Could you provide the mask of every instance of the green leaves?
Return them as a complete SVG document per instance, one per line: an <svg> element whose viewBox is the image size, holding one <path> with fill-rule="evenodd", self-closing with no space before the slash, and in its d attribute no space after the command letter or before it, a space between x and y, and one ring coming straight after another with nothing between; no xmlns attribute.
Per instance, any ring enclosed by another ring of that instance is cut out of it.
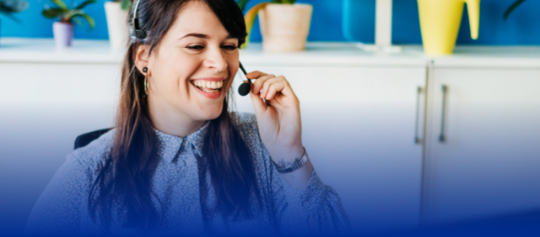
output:
<svg viewBox="0 0 540 237"><path fill-rule="evenodd" d="M279 4L294 4L296 0L271 0L272 3ZM247 4L250 0L237 0L236 2L242 11L244 11Z"/></svg>
<svg viewBox="0 0 540 237"><path fill-rule="evenodd" d="M71 23L73 22L78 25L82 25L81 19L84 19L92 30L95 26L95 22L93 18L85 13L82 9L88 5L96 2L96 0L87 0L83 2L76 7L71 9L61 0L50 0L58 7L54 8L50 8L42 10L42 15L48 18L58 18L62 22Z"/></svg>
<svg viewBox="0 0 540 237"><path fill-rule="evenodd" d="M96 3L96 0L88 0L82 3L74 9L79 10L80 10L86 6L93 3Z"/></svg>
<svg viewBox="0 0 540 237"><path fill-rule="evenodd" d="M29 5L28 2L24 1L12 0L4 0L0 1L0 11L2 12L11 13L15 13L23 11L27 9Z"/></svg>
<svg viewBox="0 0 540 237"><path fill-rule="evenodd" d="M514 2L506 11L503 17L504 20L506 20L509 15L520 5L524 2L526 1L524 0L518 0Z"/></svg>
<svg viewBox="0 0 540 237"><path fill-rule="evenodd" d="M12 0L0 0L0 14L3 14L18 23L22 23L17 18L13 16L13 13L17 13L23 11L27 9L29 5L28 2L24 1Z"/></svg>
<svg viewBox="0 0 540 237"><path fill-rule="evenodd" d="M242 11L242 12L244 11L247 4L250 0L238 0L237 3L239 7Z"/></svg>
<svg viewBox="0 0 540 237"><path fill-rule="evenodd" d="M122 0L120 1L121 9L125 11L129 10L132 4L132 1L130 0Z"/></svg>
<svg viewBox="0 0 540 237"><path fill-rule="evenodd" d="M64 14L65 14L65 10L58 8L53 8L49 9L46 9L42 11L42 15L46 17L47 18L51 19L59 17Z"/></svg>
<svg viewBox="0 0 540 237"><path fill-rule="evenodd" d="M77 24L81 26L83 26L82 25L78 19L74 17L80 17L84 19L88 22L90 28L93 29L94 29L95 25L95 20L94 22L93 18L86 14L81 12L79 12L70 16L69 19L71 19Z"/></svg>
<svg viewBox="0 0 540 237"><path fill-rule="evenodd" d="M65 3L61 0L50 0L61 9L68 10L69 10L69 9Z"/></svg>
<svg viewBox="0 0 540 237"><path fill-rule="evenodd" d="M272 3L283 4L294 4L295 2L295 0L272 0Z"/></svg>

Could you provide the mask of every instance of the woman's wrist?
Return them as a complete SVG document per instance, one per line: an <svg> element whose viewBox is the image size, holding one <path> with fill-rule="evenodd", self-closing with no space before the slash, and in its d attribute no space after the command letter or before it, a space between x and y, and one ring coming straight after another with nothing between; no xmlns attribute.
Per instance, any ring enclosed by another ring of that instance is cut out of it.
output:
<svg viewBox="0 0 540 237"><path fill-rule="evenodd" d="M292 187L296 189L301 191L305 190L305 189L309 183L312 175L313 169L310 159L307 159L306 163L300 168L292 172L288 173L280 173L280 175L285 182Z"/></svg>
<svg viewBox="0 0 540 237"><path fill-rule="evenodd" d="M290 173L295 171L299 169L307 162L309 158L305 148L303 148L303 152L301 156L297 156L293 161L289 162L283 162L277 163L273 161L272 161L274 164L278 172L283 174L286 173Z"/></svg>
<svg viewBox="0 0 540 237"><path fill-rule="evenodd" d="M304 148L300 142L299 145L297 145L286 147L267 147L271 157L272 162L277 170L277 166L288 166L292 164L298 158L302 158L304 154ZM309 182L313 169L310 159L306 157L307 159L301 166L293 171L285 173L279 172L284 181L294 188L298 190L304 190ZM306 155L307 157L307 149L306 151Z"/></svg>
<svg viewBox="0 0 540 237"><path fill-rule="evenodd" d="M269 152L273 162L278 165L281 166L286 166L291 163L295 161L297 158L301 158L303 156L304 152L304 147L301 144L288 147L283 146L279 147L272 147L268 149Z"/></svg>

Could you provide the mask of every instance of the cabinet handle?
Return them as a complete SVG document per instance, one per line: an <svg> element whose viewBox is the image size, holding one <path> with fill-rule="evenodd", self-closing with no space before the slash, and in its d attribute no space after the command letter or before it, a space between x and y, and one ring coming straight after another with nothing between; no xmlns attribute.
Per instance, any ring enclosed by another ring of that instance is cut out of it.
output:
<svg viewBox="0 0 540 237"><path fill-rule="evenodd" d="M442 105L441 124L441 128L439 138L440 143L445 142L445 137L444 133L445 123L446 98L447 94L447 87L446 85L442 85Z"/></svg>
<svg viewBox="0 0 540 237"><path fill-rule="evenodd" d="M422 90L421 87L417 87L417 94L416 107L416 111L415 128L415 132L414 143L419 145L420 141L418 133L419 120L420 102L420 95Z"/></svg>

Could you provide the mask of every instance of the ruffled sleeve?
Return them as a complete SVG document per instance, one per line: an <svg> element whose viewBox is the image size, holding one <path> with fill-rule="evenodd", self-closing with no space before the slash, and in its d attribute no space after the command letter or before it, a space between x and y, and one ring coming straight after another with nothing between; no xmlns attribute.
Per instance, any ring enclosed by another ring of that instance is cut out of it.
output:
<svg viewBox="0 0 540 237"><path fill-rule="evenodd" d="M282 234L350 234L352 229L346 213L343 208L339 196L332 187L324 185L318 176L315 167L307 187L303 190L298 190L292 187L283 180L280 173L276 169L272 162L269 154L260 137L258 131L258 127L255 115L251 114L242 113L238 116L240 124L240 129L249 145L252 149L258 165L258 173L263 194L265 195L278 229Z"/></svg>
<svg viewBox="0 0 540 237"><path fill-rule="evenodd" d="M314 169L312 175L308 184L304 190L299 190L292 187L284 181L279 173L271 162L270 157L263 144L263 152L270 177L271 185L270 183L275 218L280 230L284 234L346 234L351 232L351 226L347 216L342 206L339 196L331 186L324 185Z"/></svg>

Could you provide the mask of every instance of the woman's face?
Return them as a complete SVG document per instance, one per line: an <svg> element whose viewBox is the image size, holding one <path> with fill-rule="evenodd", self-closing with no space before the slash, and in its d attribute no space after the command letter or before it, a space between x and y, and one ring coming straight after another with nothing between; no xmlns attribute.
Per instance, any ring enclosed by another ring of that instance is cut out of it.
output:
<svg viewBox="0 0 540 237"><path fill-rule="evenodd" d="M153 52L145 60L143 51L141 55L142 62L146 62L149 71L148 84L148 96L150 111L159 113L159 116L180 117L196 121L203 121L218 118L223 108L223 102L239 66L238 38L232 38L209 7L203 1L189 1L179 12L175 21ZM138 61L137 65L140 71L142 64ZM145 45L147 54L148 49Z"/></svg>

